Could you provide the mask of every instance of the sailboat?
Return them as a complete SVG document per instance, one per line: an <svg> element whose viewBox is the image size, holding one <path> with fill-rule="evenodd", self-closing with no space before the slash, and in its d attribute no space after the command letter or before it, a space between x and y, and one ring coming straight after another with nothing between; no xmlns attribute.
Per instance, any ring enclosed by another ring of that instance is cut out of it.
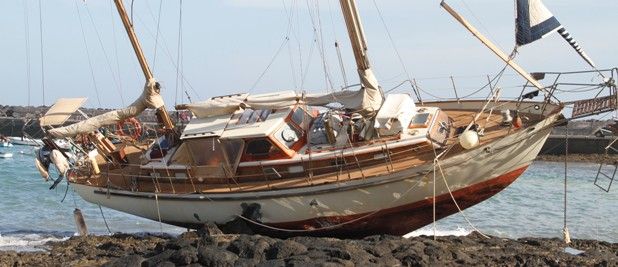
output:
<svg viewBox="0 0 618 267"><path fill-rule="evenodd" d="M530 101L523 97L515 101L500 100L496 91L486 100L416 101L408 94L383 94L367 56L368 48L355 0L339 0L352 46L362 89L321 94L287 91L262 94L237 94L212 97L206 101L175 106L177 110L189 110L195 117L182 129L174 124L160 94L160 87L149 67L122 1L114 0L146 80L142 95L128 107L103 114L69 126L59 127L84 103L85 99L60 99L41 120L46 135L44 147L39 150L36 165L44 178L48 178L50 165L56 166L59 174L86 201L138 216L169 224L196 229L208 222L216 223L225 231L234 231L233 225L241 223L255 232L275 236L309 235L314 236L358 237L376 234L402 235L486 200L513 183L534 160L554 126L565 122L562 103L552 101L550 90L494 46L483 40L495 53L527 80L524 90L533 88L547 95L544 101ZM138 142L141 130L140 123L133 118L148 108L155 109L161 130L148 143ZM113 144L100 127L116 125L117 133L128 133L123 143ZM444 2L443 7L478 37L483 36ZM60 149L52 140L65 138L73 142L72 150ZM539 38L549 32L535 32L533 38ZM539 1L531 0L525 4L542 5Z"/></svg>

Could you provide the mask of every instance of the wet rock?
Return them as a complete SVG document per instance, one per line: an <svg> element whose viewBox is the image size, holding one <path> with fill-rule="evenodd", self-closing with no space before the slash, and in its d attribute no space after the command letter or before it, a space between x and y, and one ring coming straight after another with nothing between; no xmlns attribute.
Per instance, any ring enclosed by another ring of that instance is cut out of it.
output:
<svg viewBox="0 0 618 267"><path fill-rule="evenodd" d="M167 251L162 251L162 252L152 256L146 260L147 265L150 266L158 266L158 265L163 263L164 262L169 261L170 257L177 251L173 250L165 250Z"/></svg>
<svg viewBox="0 0 618 267"><path fill-rule="evenodd" d="M173 267L177 266L173 263L169 261L165 261L163 262L162 262L156 265L153 266L155 267Z"/></svg>
<svg viewBox="0 0 618 267"><path fill-rule="evenodd" d="M231 252L217 248L207 247L203 247L198 250L198 257L199 263L205 266L222 267L230 266L234 266L239 257L235 254Z"/></svg>
<svg viewBox="0 0 618 267"><path fill-rule="evenodd" d="M282 259L276 259L272 260L268 260L257 264L256 267L282 267L286 266L285 261Z"/></svg>
<svg viewBox="0 0 618 267"><path fill-rule="evenodd" d="M266 260L265 252L275 240L263 237L258 235L254 236L241 235L235 240L228 245L227 250L236 254L241 258L253 259L260 260Z"/></svg>
<svg viewBox="0 0 618 267"><path fill-rule="evenodd" d="M190 264L198 261L197 249L193 247L187 247L176 251L170 256L170 260L174 263L178 265L188 265Z"/></svg>
<svg viewBox="0 0 618 267"><path fill-rule="evenodd" d="M266 259L270 260L275 259L284 259L294 255L302 254L307 252L307 247L304 245L294 241L290 240L281 240L283 241L278 241L269 248L266 252Z"/></svg>
<svg viewBox="0 0 618 267"><path fill-rule="evenodd" d="M177 238L179 239L174 239L173 241L166 243L165 248L167 249L171 249L176 250L184 248L193 246L194 242L195 241L187 239L181 238Z"/></svg>

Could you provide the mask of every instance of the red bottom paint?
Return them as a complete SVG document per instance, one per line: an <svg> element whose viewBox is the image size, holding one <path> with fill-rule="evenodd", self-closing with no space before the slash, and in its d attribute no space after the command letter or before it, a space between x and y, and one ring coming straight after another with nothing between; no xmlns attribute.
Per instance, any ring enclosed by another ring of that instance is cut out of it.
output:
<svg viewBox="0 0 618 267"><path fill-rule="evenodd" d="M239 218L235 221L221 227L225 233L226 229L238 229L238 221L249 226L253 232L274 237L307 236L323 236L345 238L361 238L366 236L384 234L403 235L420 228L433 222L433 199L429 198L422 201L382 210L374 213L368 213L345 216L322 217L307 220L272 224L264 226L248 222ZM511 184L529 167L525 166L481 183L476 184L451 192L462 210L477 204L495 195ZM458 212L457 206L453 203L450 194L444 194L436 197L436 220L443 218ZM171 222L165 222L171 224L196 229L203 227L203 225Z"/></svg>
<svg viewBox="0 0 618 267"><path fill-rule="evenodd" d="M350 216L324 217L302 221L273 224L268 225L272 227L283 229L303 229L311 231L301 232L279 231L258 226L254 227L257 232L272 236L293 236L297 235L320 236L327 236L348 238L361 237L380 234L403 235L420 228L433 222L433 198L410 204L382 210L374 214L369 213ZM504 189L517 179L528 167L525 166L487 181L451 192L462 210L486 200ZM457 206L453 202L450 194L444 194L436 197L436 220L443 218L458 212ZM328 225L337 225L355 219L359 219L339 227L320 230L311 230L323 228Z"/></svg>

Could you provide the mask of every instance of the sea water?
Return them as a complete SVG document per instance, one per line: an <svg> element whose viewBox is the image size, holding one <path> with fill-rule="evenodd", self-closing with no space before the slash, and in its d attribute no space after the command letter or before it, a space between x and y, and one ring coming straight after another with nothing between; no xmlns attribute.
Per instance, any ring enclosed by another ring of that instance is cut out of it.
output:
<svg viewBox="0 0 618 267"><path fill-rule="evenodd" d="M0 250L32 250L48 241L62 240L74 235L76 231L73 216L74 208L81 209L91 234L107 234L106 221L111 232L137 233L142 232L163 232L173 234L181 233L185 229L172 226L126 214L85 202L71 190L66 191L66 183L62 183L54 190L49 190L50 182L44 182L34 166L34 148L25 146L15 146L1 150L14 153L13 158L0 159ZM441 235L466 235L475 228L486 234L495 236L512 238L525 237L562 237L564 206L564 163L555 162L534 162L518 180L502 192L480 204L436 222L436 234ZM570 162L568 166L567 223L572 238L601 240L618 243L618 181L608 194L593 185L599 164ZM411 233L406 236L431 235L435 234L433 224Z"/></svg>

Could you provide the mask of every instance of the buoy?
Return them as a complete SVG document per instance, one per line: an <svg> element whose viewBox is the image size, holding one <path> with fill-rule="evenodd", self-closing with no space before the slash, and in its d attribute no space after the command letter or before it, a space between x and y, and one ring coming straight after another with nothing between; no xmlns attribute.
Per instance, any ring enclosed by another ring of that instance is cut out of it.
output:
<svg viewBox="0 0 618 267"><path fill-rule="evenodd" d="M65 176L70 167L70 165L66 158L64 156L59 150L56 149L52 150L52 151L50 156L51 160L57 168L60 173L60 176Z"/></svg>
<svg viewBox="0 0 618 267"><path fill-rule="evenodd" d="M459 142L461 146L465 149L471 149L479 145L479 137L477 132L475 131L469 130L465 130L459 137Z"/></svg>
<svg viewBox="0 0 618 267"><path fill-rule="evenodd" d="M48 169L44 167L40 160L37 158L35 158L35 165L41 176L44 180L44 181L48 181L49 180L49 176Z"/></svg>
<svg viewBox="0 0 618 267"><path fill-rule="evenodd" d="M77 230L77 233L81 236L87 236L88 234L88 230L83 216L80 209L76 208L73 213L74 214L74 218Z"/></svg>

